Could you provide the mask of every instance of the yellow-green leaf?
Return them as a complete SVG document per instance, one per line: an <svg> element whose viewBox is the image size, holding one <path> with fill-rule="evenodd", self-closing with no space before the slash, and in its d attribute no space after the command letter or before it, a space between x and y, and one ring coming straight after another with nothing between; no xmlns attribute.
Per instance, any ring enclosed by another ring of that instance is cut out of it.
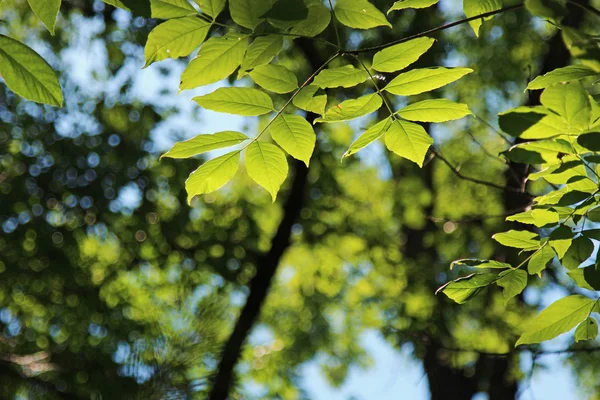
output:
<svg viewBox="0 0 600 400"><path fill-rule="evenodd" d="M226 0L194 0L196 4L200 5L202 12L208 15L214 19L222 12L225 6Z"/></svg>
<svg viewBox="0 0 600 400"><path fill-rule="evenodd" d="M298 93L293 99L294 106L306 111L312 112L316 114L324 114L327 101L327 95L325 94L316 95L317 91L320 90L320 86L314 85L309 85L301 89Z"/></svg>
<svg viewBox="0 0 600 400"><path fill-rule="evenodd" d="M541 277L541 272L547 267L548 263L552 261L556 255L555 251L548 245L544 245L541 249L534 254L533 255L528 262L528 272L532 275L537 274Z"/></svg>
<svg viewBox="0 0 600 400"><path fill-rule="evenodd" d="M363 96L357 99L352 99L344 101L343 102L328 109L322 118L317 118L314 122L338 122L350 120L366 115L378 110L383 104L381 97L375 93L369 95Z"/></svg>
<svg viewBox="0 0 600 400"><path fill-rule="evenodd" d="M372 69L382 72L393 72L402 70L416 61L432 46L436 39L426 37L422 37L389 47L378 52L374 55Z"/></svg>
<svg viewBox="0 0 600 400"><path fill-rule="evenodd" d="M435 68L415 69L399 75L395 78L386 86L384 90L395 95L406 96L414 95L430 91L439 88L455 81L468 74L474 71L468 68L449 68L437 67Z"/></svg>
<svg viewBox="0 0 600 400"><path fill-rule="evenodd" d="M269 11L275 2L275 0L229 0L229 6L231 17L238 25L254 30L258 25L264 21L264 18L260 18Z"/></svg>
<svg viewBox="0 0 600 400"><path fill-rule="evenodd" d="M331 12L324 6L320 0L305 0L304 2L308 9L308 15L304 20L294 25L291 30L290 33L294 35L313 37L323 32L331 22Z"/></svg>
<svg viewBox="0 0 600 400"><path fill-rule="evenodd" d="M256 38L248 48L242 62L239 74L238 75L238 79L246 73L249 70L262 65L268 64L273 58L279 54L283 47L283 37L280 35L268 35Z"/></svg>
<svg viewBox="0 0 600 400"><path fill-rule="evenodd" d="M459 103L456 103L446 99L430 99L411 104L396 112L403 118L411 121L428 122L442 122L460 119L468 115L472 114L467 105Z"/></svg>
<svg viewBox="0 0 600 400"><path fill-rule="evenodd" d="M344 152L343 158L354 154L374 141L378 139L385 134L391 125L393 119L387 118L381 121L380 121L368 129L359 137L353 142L345 153Z"/></svg>
<svg viewBox="0 0 600 400"><path fill-rule="evenodd" d="M502 6L502 0L463 0L463 7L465 14L468 18L472 17L489 12L499 10ZM480 27L484 21L493 17L488 17L484 19L482 18L470 21L469 23L473 30L476 36L478 36Z"/></svg>
<svg viewBox="0 0 600 400"><path fill-rule="evenodd" d="M279 94L288 93L297 89L298 87L298 81L296 75L285 67L278 65L269 64L256 67L250 74L250 76L254 81L258 85L265 89Z"/></svg>
<svg viewBox="0 0 600 400"><path fill-rule="evenodd" d="M192 89L201 86L217 82L227 77L234 72L241 63L248 45L248 36L230 33L224 36L209 39L202 47L197 55L189 64L182 74L180 86L180 90Z"/></svg>
<svg viewBox="0 0 600 400"><path fill-rule="evenodd" d="M519 294L524 290L527 285L528 275L526 271L520 269L506 270L499 274L499 278L497 282L497 285L503 288L503 295L505 303L508 303L508 301Z"/></svg>
<svg viewBox="0 0 600 400"><path fill-rule="evenodd" d="M273 202L276 200L277 193L287 176L288 170L288 164L284 153L277 146L273 144L255 141L247 149L245 155L245 161L248 174L256 183L264 188L271 194Z"/></svg>
<svg viewBox="0 0 600 400"><path fill-rule="evenodd" d="M265 114L274 111L272 100L267 94L259 90L253 88L235 87L220 88L209 94L202 96L195 97L193 100L197 102L201 107L214 111L245 116L256 116Z"/></svg>
<svg viewBox="0 0 600 400"><path fill-rule="evenodd" d="M369 29L381 26L387 26L391 28L392 26L386 18L384 14L380 11L372 4L366 0L337 0L335 4L334 10L336 18L343 24L349 27L357 29Z"/></svg>
<svg viewBox="0 0 600 400"><path fill-rule="evenodd" d="M539 239L537 234L533 232L527 231L523 231L511 230L507 232L498 233L492 236L492 238L504 246L518 248L526 250L534 250L540 247Z"/></svg>
<svg viewBox="0 0 600 400"><path fill-rule="evenodd" d="M558 68L551 71L542 76L538 76L528 84L527 89L531 90L542 89L558 84L578 80L592 76L597 76L598 73L584 66L578 65L573 65L565 67Z"/></svg>
<svg viewBox="0 0 600 400"><path fill-rule="evenodd" d="M492 273L476 273L452 281L439 288L436 293L442 292L451 299L460 304L464 303L474 297L497 279L497 275Z"/></svg>
<svg viewBox="0 0 600 400"><path fill-rule="evenodd" d="M593 317L588 317L582 322L578 326L575 331L575 341L578 342L584 340L595 340L598 335L598 325L596 321Z"/></svg>
<svg viewBox="0 0 600 400"><path fill-rule="evenodd" d="M186 0L150 0L151 14L152 18L165 19L179 18L197 14L197 12L191 4Z"/></svg>
<svg viewBox="0 0 600 400"><path fill-rule="evenodd" d="M223 131L213 134L202 134L188 140L176 143L170 150L161 156L161 158L187 158L213 150L233 146L239 144L248 139L248 137L240 132L232 131Z"/></svg>
<svg viewBox="0 0 600 400"><path fill-rule="evenodd" d="M287 152L293 157L304 162L308 166L312 154L315 146L316 136L311 124L302 117L294 114L280 114L273 122L270 127L270 132L273 139Z"/></svg>
<svg viewBox="0 0 600 400"><path fill-rule="evenodd" d="M569 331L589 316L590 313L596 304L596 301L581 295L571 295L555 302L545 309L536 317L530 322L529 326L518 340L515 346L522 344L540 343L554 338L561 334Z"/></svg>
<svg viewBox="0 0 600 400"><path fill-rule="evenodd" d="M500 113L498 121L501 129L508 134L514 137L519 137L525 139L539 139L548 138L567 133L569 130L568 124L560 117L541 106L529 107L522 106Z"/></svg>
<svg viewBox="0 0 600 400"><path fill-rule="evenodd" d="M0 75L8 87L17 94L29 100L60 107L63 102L63 98L57 75L50 65L39 55L32 49L18 41L0 34Z"/></svg>
<svg viewBox="0 0 600 400"><path fill-rule="evenodd" d="M432 143L433 145L433 140L421 125L401 120L394 120L385 134L385 144L389 150L402 157L410 160L422 167L425 156Z"/></svg>
<svg viewBox="0 0 600 400"><path fill-rule="evenodd" d="M206 162L189 176L185 183L186 189L188 196L188 203L190 203L194 196L209 193L217 190L223 186L233 178L239 167L240 151L234 151Z"/></svg>
<svg viewBox="0 0 600 400"><path fill-rule="evenodd" d="M567 122L571 128L570 133L574 133L573 130L582 130L587 128L590 122L591 112L591 107L588 94L578 82L552 86L544 90L541 96L541 102L545 107L563 117Z"/></svg>
<svg viewBox="0 0 600 400"><path fill-rule="evenodd" d="M437 4L439 0L400 0L396 1L388 11L388 14L393 11L406 9L411 8L426 8L431 6Z"/></svg>
<svg viewBox="0 0 600 400"><path fill-rule="evenodd" d="M154 28L150 33L144 49L145 61L146 59L145 68L153 63L169 58L177 58L187 56L203 43L211 27L210 23L197 17L190 16L166 21Z"/></svg>
<svg viewBox="0 0 600 400"><path fill-rule="evenodd" d="M55 29L56 20L61 4L61 0L28 0L29 5L36 16L41 20L44 25L52 35L54 35Z"/></svg>
<svg viewBox="0 0 600 400"><path fill-rule="evenodd" d="M341 67L326 69L320 72L314 79L313 83L322 88L346 87L344 88L352 87L364 82L369 78L369 74L365 71L361 69L358 69L351 65L346 65Z"/></svg>

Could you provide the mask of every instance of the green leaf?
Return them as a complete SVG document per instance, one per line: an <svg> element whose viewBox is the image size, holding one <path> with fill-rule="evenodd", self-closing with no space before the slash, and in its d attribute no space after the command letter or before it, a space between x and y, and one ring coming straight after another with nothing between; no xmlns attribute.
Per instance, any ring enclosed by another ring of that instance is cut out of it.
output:
<svg viewBox="0 0 600 400"><path fill-rule="evenodd" d="M20 96L33 101L60 107L63 102L63 98L57 75L50 65L40 56L33 50L20 42L4 35L0 35L0 74L8 88Z"/></svg>
<svg viewBox="0 0 600 400"><path fill-rule="evenodd" d="M555 114L540 106L534 107L518 107L499 114L499 125L502 130L513 137L519 137L523 139L540 139L549 138L567 133L569 130L568 124L561 118Z"/></svg>
<svg viewBox="0 0 600 400"><path fill-rule="evenodd" d="M465 15L469 18L472 17L489 12L499 10L502 6L502 0L463 0L463 7ZM486 18L482 18L470 21L469 23L477 37L479 36L479 30L483 22L492 18L491 16Z"/></svg>
<svg viewBox="0 0 600 400"><path fill-rule="evenodd" d="M346 65L342 67L331 68L321 71L314 79L313 83L322 88L326 88L343 87L347 88L352 87L364 82L369 79L369 75L365 70L358 69L351 65Z"/></svg>
<svg viewBox="0 0 600 400"><path fill-rule="evenodd" d="M572 65L566 67L558 68L543 75L536 78L528 84L527 89L531 90L542 89L561 83L579 80L587 77L599 75L598 73L584 66L578 65Z"/></svg>
<svg viewBox="0 0 600 400"><path fill-rule="evenodd" d="M554 258L557 255L550 245L544 245L540 250L533 254L533 256L529 259L528 264L528 273L532 275L537 274L541 277L541 273Z"/></svg>
<svg viewBox="0 0 600 400"><path fill-rule="evenodd" d="M597 38L586 34L579 29L573 28L566 26L561 26L561 33L564 43L569 50L572 56L580 61L584 65L600 73L600 48L598 45Z"/></svg>
<svg viewBox="0 0 600 400"><path fill-rule="evenodd" d="M600 229L589 229L582 232L581 232L584 236L594 240L596 240L600 241Z"/></svg>
<svg viewBox="0 0 600 400"><path fill-rule="evenodd" d="M270 65L263 65L255 68L250 74L250 76L254 81L258 85L265 89L279 94L288 93L297 89L298 87L298 83L296 75L285 67L278 65L268 64Z"/></svg>
<svg viewBox="0 0 600 400"><path fill-rule="evenodd" d="M277 0L269 12L265 16L271 25L281 30L287 30L291 28L306 19L308 15L308 8L302 0Z"/></svg>
<svg viewBox="0 0 600 400"><path fill-rule="evenodd" d="M166 21L155 27L150 33L144 49L144 53L146 62L144 68L153 63L169 58L177 58L187 56L203 43L210 29L211 24L197 17L186 17Z"/></svg>
<svg viewBox="0 0 600 400"><path fill-rule="evenodd" d="M587 217L590 221L595 222L600 222L600 207L597 207L592 209L587 212Z"/></svg>
<svg viewBox="0 0 600 400"><path fill-rule="evenodd" d="M386 86L384 90L390 93L401 96L408 96L427 92L442 87L459 79L463 76L474 71L468 68L449 68L437 67L435 68L415 69L399 75L395 78Z"/></svg>
<svg viewBox="0 0 600 400"><path fill-rule="evenodd" d="M242 62L239 74L238 75L238 79L245 74L245 72L259 66L269 64L273 58L279 54L283 47L283 37L280 35L268 35L256 38L248 48Z"/></svg>
<svg viewBox="0 0 600 400"><path fill-rule="evenodd" d="M496 274L490 273L478 273L476 274L472 274L462 278L457 279L446 284L438 289L435 294L437 294L441 291L458 304L462 304L471 299L496 280L497 278Z"/></svg>
<svg viewBox="0 0 600 400"><path fill-rule="evenodd" d="M387 26L391 28L392 26L386 18L385 15L367 0L337 0L335 4L334 11L336 18L343 24L349 27L359 29L369 29L381 26Z"/></svg>
<svg viewBox="0 0 600 400"><path fill-rule="evenodd" d="M302 117L294 114L280 114L273 122L270 127L270 132L273 139L287 152L293 157L304 162L308 167L311 156L315 147L316 137L315 133L311 124Z"/></svg>
<svg viewBox="0 0 600 400"><path fill-rule="evenodd" d="M590 265L582 268L579 268L568 271L567 273L575 282L581 288L593 291L596 291L600 290L600 271L594 265Z"/></svg>
<svg viewBox="0 0 600 400"><path fill-rule="evenodd" d="M426 153L433 142L433 138L427 134L424 128L420 125L401 120L394 120L392 124L385 134L385 144L388 149L401 157L405 158L414 162L421 167L422 167Z"/></svg>
<svg viewBox="0 0 600 400"><path fill-rule="evenodd" d="M503 288L503 296L506 304L509 300L518 295L525 289L527 285L528 275L526 271L519 269L510 270L504 271L499 274L499 278L497 282L497 285Z"/></svg>
<svg viewBox="0 0 600 400"><path fill-rule="evenodd" d="M54 35L55 29L56 19L60 8L61 0L28 0L29 5L34 13L42 22L51 34Z"/></svg>
<svg viewBox="0 0 600 400"><path fill-rule="evenodd" d="M575 341L577 342L587 340L595 340L598 335L598 325L595 319L591 317L588 317L582 322L578 326L575 331Z"/></svg>
<svg viewBox="0 0 600 400"><path fill-rule="evenodd" d="M261 17L269 11L275 2L275 0L229 0L229 7L231 16L235 23L246 28L254 30L258 25L265 20Z"/></svg>
<svg viewBox="0 0 600 400"><path fill-rule="evenodd" d="M374 94L366 95L356 99L352 99L344 101L341 103L328 109L322 118L317 118L314 123L321 122L338 122L350 120L369 114L376 111L381 107L383 103L381 97L375 93Z"/></svg>
<svg viewBox="0 0 600 400"><path fill-rule="evenodd" d="M596 152L596 151L600 151L600 132L593 132L587 133L581 135L577 137L578 144L588 150Z"/></svg>
<svg viewBox="0 0 600 400"><path fill-rule="evenodd" d="M411 121L428 122L443 122L460 119L468 115L472 114L467 105L466 104L456 103L446 99L430 99L411 104L398 111L397 114L403 118Z"/></svg>
<svg viewBox="0 0 600 400"><path fill-rule="evenodd" d="M324 114L327 101L327 94L316 95L317 91L319 91L321 87L314 85L309 85L301 89L298 93L293 99L293 105L303 110L311 112L317 114Z"/></svg>
<svg viewBox="0 0 600 400"><path fill-rule="evenodd" d="M480 269L488 268L493 269L510 269L513 267L509 264L493 260L468 259L461 259L452 262L450 266L451 271L455 266L466 266L475 268Z"/></svg>
<svg viewBox="0 0 600 400"><path fill-rule="evenodd" d="M402 70L416 61L434 44L435 39L425 37L421 37L383 49L374 55L372 68L377 71L384 72L393 72Z"/></svg>
<svg viewBox="0 0 600 400"><path fill-rule="evenodd" d="M559 0L525 0L525 7L531 14L535 16L553 21L558 22L565 16L566 12L566 8L563 1Z"/></svg>
<svg viewBox="0 0 600 400"><path fill-rule="evenodd" d="M508 152L504 153L507 158L512 161L533 164L549 163L550 162L554 163L560 161L562 155L574 153L572 147L568 142L561 140L539 140L541 141L529 142L516 145L510 148Z"/></svg>
<svg viewBox="0 0 600 400"><path fill-rule="evenodd" d="M122 1L118 0L101 0L106 4L108 4L117 8L123 9L129 11L131 11Z"/></svg>
<svg viewBox="0 0 600 400"><path fill-rule="evenodd" d="M388 11L388 14L393 11L401 10L411 8L426 8L431 6L437 4L439 0L400 0L396 1Z"/></svg>
<svg viewBox="0 0 600 400"><path fill-rule="evenodd" d="M250 145L246 151L245 157L246 167L248 174L256 183L264 188L271 194L274 203L278 192L288 173L288 164L284 153L275 145L268 143L255 141Z"/></svg>
<svg viewBox="0 0 600 400"><path fill-rule="evenodd" d="M510 231L501 233L497 233L491 237L504 246L518 248L523 249L527 251L538 249L540 246L538 235L536 233L528 231L524 231L510 230Z"/></svg>
<svg viewBox="0 0 600 400"><path fill-rule="evenodd" d="M186 0L150 0L151 14L151 18L164 19L180 18L197 14L197 12L191 4Z"/></svg>
<svg viewBox="0 0 600 400"><path fill-rule="evenodd" d="M555 229L550 235L548 242L556 252L559 259L562 259L571 245L573 238L573 233L569 227L562 225Z"/></svg>
<svg viewBox="0 0 600 400"><path fill-rule="evenodd" d="M190 175L185 184L188 195L188 203L190 203L194 196L209 193L217 190L223 186L233 178L239 167L240 151L235 151L216 158L205 163Z"/></svg>
<svg viewBox="0 0 600 400"><path fill-rule="evenodd" d="M360 150L379 138L385 134L391 125L393 119L387 118L372 126L368 129L359 137L353 142L345 153L342 157L343 158L347 157L356 153Z"/></svg>
<svg viewBox="0 0 600 400"><path fill-rule="evenodd" d="M556 225L559 221L559 217L558 213L550 210L542 209L534 209L529 211L513 215L506 218L506 221L515 221L527 224L533 224L538 227L543 227L549 225Z"/></svg>
<svg viewBox="0 0 600 400"><path fill-rule="evenodd" d="M224 36L220 37L211 38L203 45L198 54L189 64L182 74L180 86L180 90L192 89L201 86L217 82L228 77L241 63L248 45L248 36L229 33Z"/></svg>
<svg viewBox="0 0 600 400"><path fill-rule="evenodd" d="M165 157L170 158L187 158L213 150L233 146L241 143L249 138L243 134L235 131L224 131L213 134L202 134L188 140L176 143L170 150L161 156L161 159Z"/></svg>
<svg viewBox="0 0 600 400"><path fill-rule="evenodd" d="M586 237L582 236L573 240L572 243L562 258L561 262L563 266L570 270L576 269L592 255L594 251L594 245L592 241Z"/></svg>
<svg viewBox="0 0 600 400"><path fill-rule="evenodd" d="M305 4L308 8L308 14L306 19L294 25L290 32L291 34L309 37L313 37L316 36L324 31L330 23L331 19L331 12L324 6L320 0L304 0Z"/></svg>
<svg viewBox="0 0 600 400"><path fill-rule="evenodd" d="M588 94L578 82L570 83L552 86L544 90L541 96L541 103L550 110L555 112L566 120L571 128L583 130L587 128L590 122L591 107Z"/></svg>
<svg viewBox="0 0 600 400"><path fill-rule="evenodd" d="M515 346L522 344L527 344L538 343L552 339L563 333L567 332L573 328L582 321L589 315L596 303L596 301L580 295L572 295L556 301L544 310L535 318L531 322L529 326L518 340Z"/></svg>
<svg viewBox="0 0 600 400"><path fill-rule="evenodd" d="M220 88L209 94L192 98L202 107L214 111L245 116L256 116L265 114L274 111L272 100L267 94L259 90L253 88L235 87L227 87L225 88Z"/></svg>
<svg viewBox="0 0 600 400"><path fill-rule="evenodd" d="M222 12L225 6L226 0L194 0L196 4L200 5L202 12L208 15L214 19Z"/></svg>

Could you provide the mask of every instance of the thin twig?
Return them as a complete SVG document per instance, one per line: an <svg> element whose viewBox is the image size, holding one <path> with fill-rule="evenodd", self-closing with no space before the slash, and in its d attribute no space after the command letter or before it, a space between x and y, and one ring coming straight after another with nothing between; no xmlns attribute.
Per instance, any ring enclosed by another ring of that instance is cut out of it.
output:
<svg viewBox="0 0 600 400"><path fill-rule="evenodd" d="M533 352L538 355L552 355L572 353L589 353L600 352L600 347L587 348L583 347L569 348L557 350L539 350L538 348L529 346L522 346L505 353L501 353L481 351L474 349L451 348L443 347L440 349L447 351L455 352L474 353L485 356L492 357L506 357L519 352Z"/></svg>
<svg viewBox="0 0 600 400"><path fill-rule="evenodd" d="M520 4L509 6L496 10L484 13L471 17L460 20L437 27L420 33L396 40L381 45L345 52L352 54L357 54L367 52L379 51L388 47L432 34L472 21L488 17L508 11L514 10L523 7L523 3Z"/></svg>
<svg viewBox="0 0 600 400"><path fill-rule="evenodd" d="M520 193L522 193L520 188L516 188L508 186L503 186L496 184L492 182L486 181L476 178L466 176L461 173L458 168L452 165L439 151L432 147L431 149L435 156L444 162L452 171L455 175L461 179L501 190L510 191ZM530 194L524 193L526 196L532 197Z"/></svg>
<svg viewBox="0 0 600 400"><path fill-rule="evenodd" d="M331 17L336 37L338 49L339 48L341 47L341 43L337 22L337 20L332 2L331 0L328 0L330 9Z"/></svg>

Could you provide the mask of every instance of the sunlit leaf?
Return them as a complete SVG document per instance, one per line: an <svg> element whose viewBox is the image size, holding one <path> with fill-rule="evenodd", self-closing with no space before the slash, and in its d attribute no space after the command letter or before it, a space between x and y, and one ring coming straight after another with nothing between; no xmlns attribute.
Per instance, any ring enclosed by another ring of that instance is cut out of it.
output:
<svg viewBox="0 0 600 400"><path fill-rule="evenodd" d="M226 4L226 0L194 0L195 3L199 5L203 13L207 14L211 17L216 18L223 10Z"/></svg>
<svg viewBox="0 0 600 400"><path fill-rule="evenodd" d="M595 340L598 335L598 325L596 321L593 317L589 317L582 321L576 329L574 334L576 342L588 340Z"/></svg>
<svg viewBox="0 0 600 400"><path fill-rule="evenodd" d="M598 73L584 66L578 65L571 65L569 66L555 69L543 75L536 78L528 84L527 89L531 90L542 89L558 84L578 80L592 76L597 76Z"/></svg>
<svg viewBox="0 0 600 400"><path fill-rule="evenodd" d="M474 268L482 269L486 268L495 269L507 269L512 268L510 264L505 263L493 260L468 259L461 259L452 262L450 266L450 270L457 266L466 266Z"/></svg>
<svg viewBox="0 0 600 400"><path fill-rule="evenodd" d="M497 275L492 273L478 273L476 274L472 274L465 277L454 280L439 288L436 293L442 292L451 299L460 304L464 303L474 297L497 279Z"/></svg>
<svg viewBox="0 0 600 400"><path fill-rule="evenodd" d="M545 309L535 318L530 322L529 326L518 340L515 346L526 344L538 343L552 339L563 333L567 332L587 318L595 305L596 301L580 295L573 295L561 299L555 302Z"/></svg>
<svg viewBox="0 0 600 400"><path fill-rule="evenodd" d="M246 28L254 30L258 25L264 21L263 17L271 8L275 2L275 0L229 0L229 7L231 16L235 23Z"/></svg>
<svg viewBox="0 0 600 400"><path fill-rule="evenodd" d="M176 143L170 150L161 156L161 158L187 158L213 150L238 145L249 138L240 132L232 131L224 131L213 134L202 134L188 140Z"/></svg>
<svg viewBox="0 0 600 400"><path fill-rule="evenodd" d="M39 55L35 51L18 41L0 34L0 74L8 88L20 96L33 101L60 107L63 102L63 98L57 75L50 65Z"/></svg>
<svg viewBox="0 0 600 400"><path fill-rule="evenodd" d="M298 88L298 81L296 75L285 67L278 65L269 64L256 67L250 74L250 76L254 81L258 85L265 89L273 92L282 94L291 92Z"/></svg>
<svg viewBox="0 0 600 400"><path fill-rule="evenodd" d="M465 15L469 18L472 17L489 12L499 10L502 6L502 0L463 0L463 7ZM484 21L492 17L487 17L486 19L482 18L469 21L469 23L473 30L476 36L479 36L479 30L483 22Z"/></svg>
<svg viewBox="0 0 600 400"><path fill-rule="evenodd" d="M501 233L497 233L491 237L504 246L518 248L526 250L534 250L540 247L539 239L537 234L533 232L528 231L524 231L510 230L510 231Z"/></svg>
<svg viewBox="0 0 600 400"><path fill-rule="evenodd" d="M381 121L380 121L368 129L352 143L346 152L344 153L343 158L354 154L374 141L378 139L384 135L390 127L392 122L392 118L387 118Z"/></svg>
<svg viewBox="0 0 600 400"><path fill-rule="evenodd" d="M179 18L197 14L197 12L191 4L186 0L150 0L151 12L152 18L165 19Z"/></svg>
<svg viewBox="0 0 600 400"><path fill-rule="evenodd" d="M331 22L331 13L323 4L320 0L304 0L305 5L308 7L308 13L307 18L293 26L290 32L291 34L312 37L316 36L324 31Z"/></svg>
<svg viewBox="0 0 600 400"><path fill-rule="evenodd" d="M383 49L374 55L372 69L382 72L393 72L402 70L416 61L432 46L436 39L425 37L421 37Z"/></svg>
<svg viewBox="0 0 600 400"><path fill-rule="evenodd" d="M559 221L559 217L558 213L550 210L542 209L535 209L525 212L515 214L506 218L507 221L514 221L523 223L528 224L533 224L538 227L543 227L549 225L556 225Z"/></svg>
<svg viewBox="0 0 600 400"><path fill-rule="evenodd" d="M415 69L399 75L395 78L386 86L384 90L395 95L406 96L414 95L430 91L442 87L459 79L463 76L472 72L470 68L449 68L438 67L434 68Z"/></svg>
<svg viewBox="0 0 600 400"><path fill-rule="evenodd" d="M269 128L272 138L287 152L293 157L304 162L308 166L312 154L315 146L316 136L311 124L302 117L294 114L282 114L275 119Z"/></svg>
<svg viewBox="0 0 600 400"><path fill-rule="evenodd" d="M342 67L331 68L321 71L314 79L313 83L322 88L346 87L344 88L352 87L364 82L369 79L369 75L365 70L358 69L351 65L346 65Z"/></svg>
<svg viewBox="0 0 600 400"><path fill-rule="evenodd" d="M541 103L550 110L555 112L566 120L571 128L580 129L586 129L590 122L591 107L587 93L578 82L570 83L552 86L544 90L541 96Z"/></svg>
<svg viewBox="0 0 600 400"><path fill-rule="evenodd" d="M283 47L283 39L281 35L269 35L257 37L247 49L240 68L239 78L247 71L259 66L267 64L276 56L279 54Z"/></svg>
<svg viewBox="0 0 600 400"><path fill-rule="evenodd" d="M562 265L568 269L572 270L577 268L591 256L594 251L594 245L592 241L586 237L582 236L573 240L569 248L564 255L561 260Z"/></svg>
<svg viewBox="0 0 600 400"><path fill-rule="evenodd" d="M29 5L36 16L41 20L44 25L52 35L54 35L55 29L56 20L61 4L61 0L28 0Z"/></svg>
<svg viewBox="0 0 600 400"><path fill-rule="evenodd" d="M241 63L248 45L248 36L230 33L224 36L211 38L203 45L198 54L189 64L181 76L180 90L192 89L201 86L217 82L231 75Z"/></svg>
<svg viewBox="0 0 600 400"><path fill-rule="evenodd" d="M327 94L315 94L320 90L320 86L314 85L309 85L301 89L298 93L293 99L293 105L303 110L315 113L316 114L324 114L327 101Z"/></svg>
<svg viewBox="0 0 600 400"><path fill-rule="evenodd" d="M274 111L272 100L267 94L259 90L253 88L233 87L220 88L209 94L202 96L195 97L193 100L197 102L201 107L214 111L245 116L256 116L265 114Z"/></svg>
<svg viewBox="0 0 600 400"><path fill-rule="evenodd" d="M386 18L384 14L380 11L372 4L366 0L336 0L334 10L336 18L343 24L349 27L359 29L368 29L380 26L387 26L391 28L392 26Z"/></svg>
<svg viewBox="0 0 600 400"><path fill-rule="evenodd" d="M548 242L556 252L559 259L562 259L567 251L571 245L573 238L573 233L569 227L562 225L555 229L551 234Z"/></svg>
<svg viewBox="0 0 600 400"><path fill-rule="evenodd" d="M459 119L472 114L467 105L466 104L456 103L446 99L430 99L411 104L398 111L397 114L403 118L411 121L426 122L445 122Z"/></svg>
<svg viewBox="0 0 600 400"><path fill-rule="evenodd" d="M534 107L519 107L503 112L499 114L499 124L501 129L508 134L514 137L520 137L523 139L539 139L550 138L561 134L565 134L569 132L568 124L561 118L557 115L540 106Z"/></svg>
<svg viewBox="0 0 600 400"><path fill-rule="evenodd" d="M580 268L578 268L568 271L567 273L575 282L581 288L593 291L596 291L600 290L600 270L597 269L595 265L591 265Z"/></svg>
<svg viewBox="0 0 600 400"><path fill-rule="evenodd" d="M548 265L554 258L557 255L550 245L544 245L540 250L533 254L531 258L529 259L527 269L529 274L533 275L537 274L541 276L541 273Z"/></svg>
<svg viewBox="0 0 600 400"><path fill-rule="evenodd" d="M526 271L519 269L510 270L504 271L499 274L499 278L497 282L497 285L503 288L503 296L506 304L509 300L518 295L524 290L527 285L528 275Z"/></svg>
<svg viewBox="0 0 600 400"><path fill-rule="evenodd" d="M592 132L590 133L586 133L581 135L577 137L577 143L586 149L592 151L600 151L600 132Z"/></svg>
<svg viewBox="0 0 600 400"><path fill-rule="evenodd" d="M187 56L203 43L209 31L211 24L204 20L194 16L187 17L169 20L160 24L151 31L144 49L145 61L146 59L145 68L153 63L169 58L177 58Z"/></svg>
<svg viewBox="0 0 600 400"><path fill-rule="evenodd" d="M216 158L205 163L190 175L185 184L188 195L188 204L194 196L209 193L217 190L223 186L233 178L239 167L240 151L235 151Z"/></svg>
<svg viewBox="0 0 600 400"><path fill-rule="evenodd" d="M366 115L378 110L383 104L381 97L375 93L369 95L363 96L357 99L352 99L344 101L343 102L328 109L322 118L317 118L314 122L338 122L350 120Z"/></svg>
<svg viewBox="0 0 600 400"><path fill-rule="evenodd" d="M426 153L433 142L433 138L429 136L423 127L417 124L401 120L394 120L388 129L385 134L385 144L389 150L402 157L410 160L422 167Z"/></svg>
<svg viewBox="0 0 600 400"><path fill-rule="evenodd" d="M565 16L566 12L565 2L561 0L525 0L525 7L532 15L553 21L558 22Z"/></svg>
<svg viewBox="0 0 600 400"><path fill-rule="evenodd" d="M264 188L271 194L274 203L278 192L288 173L288 164L284 153L277 146L273 144L255 141L251 144L246 151L245 156L246 167L248 174L256 183Z"/></svg>
<svg viewBox="0 0 600 400"><path fill-rule="evenodd" d="M426 8L431 6L437 4L439 0L400 0L396 1L388 11L388 14L393 11L406 9L411 8Z"/></svg>

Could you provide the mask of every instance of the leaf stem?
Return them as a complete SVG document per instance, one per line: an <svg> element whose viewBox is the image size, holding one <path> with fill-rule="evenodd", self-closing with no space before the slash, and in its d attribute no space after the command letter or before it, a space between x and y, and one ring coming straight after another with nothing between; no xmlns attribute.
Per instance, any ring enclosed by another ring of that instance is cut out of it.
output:
<svg viewBox="0 0 600 400"><path fill-rule="evenodd" d="M387 48L391 46L439 32L472 21L488 17L505 12L521 8L525 5L521 3L515 5L509 6L496 10L484 13L471 17L452 22L435 28L400 39L395 40L385 44L351 51L347 51L344 53L355 54L377 51Z"/></svg>
<svg viewBox="0 0 600 400"><path fill-rule="evenodd" d="M356 59L357 61L361 66L367 73L369 76L372 83L375 88L377 93L381 98L383 102L388 110L392 119L397 119L397 118L392 108L387 99L381 91L374 77L366 66L358 56L354 54L347 54L349 55Z"/></svg>

